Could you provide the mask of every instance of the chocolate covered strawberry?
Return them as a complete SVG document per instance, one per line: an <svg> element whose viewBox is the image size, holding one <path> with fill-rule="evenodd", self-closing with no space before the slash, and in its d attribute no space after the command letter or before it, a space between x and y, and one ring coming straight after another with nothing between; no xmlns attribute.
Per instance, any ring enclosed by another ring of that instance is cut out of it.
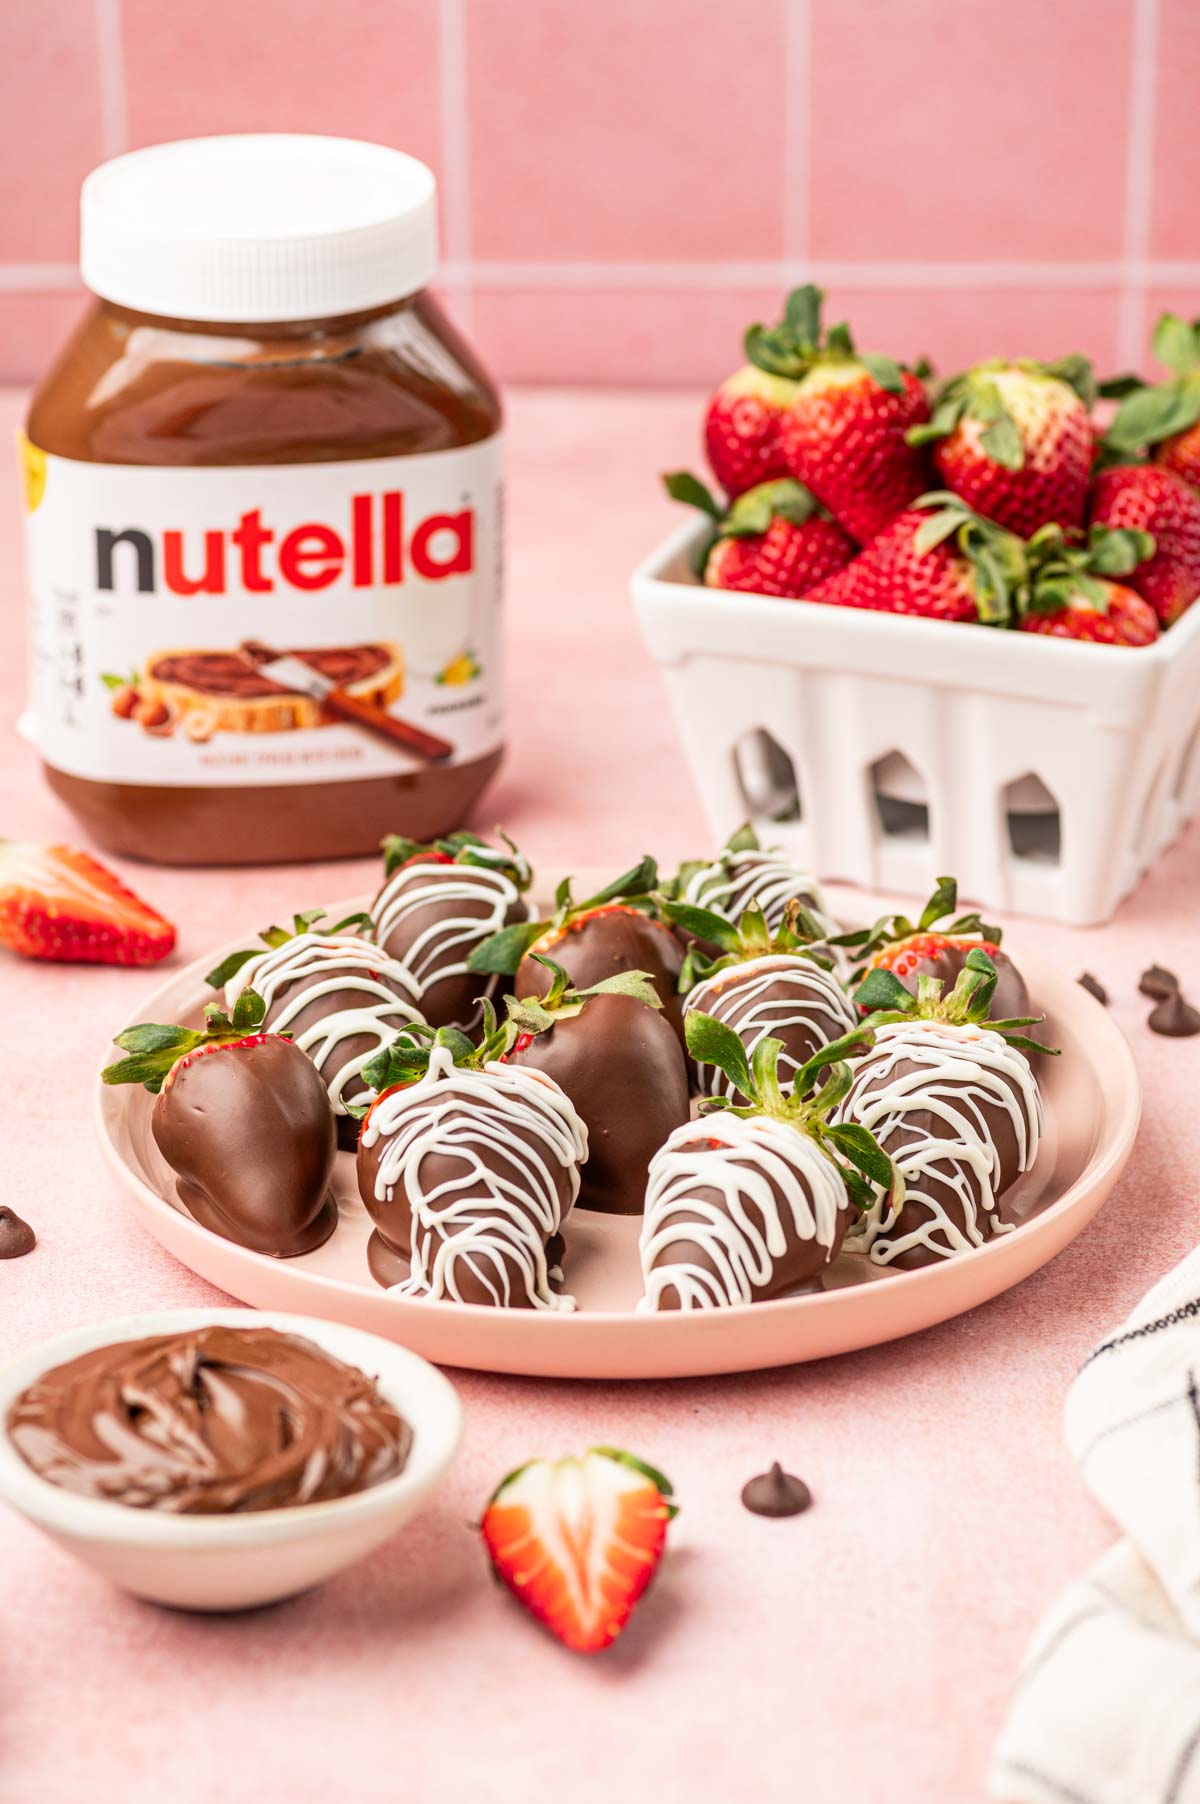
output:
<svg viewBox="0 0 1200 1804"><path fill-rule="evenodd" d="M0 944L26 957L61 962L84 962L126 966L148 966L168 956L176 944L176 928L131 891L116 875L89 854L67 846L0 840Z"/></svg>
<svg viewBox="0 0 1200 1804"><path fill-rule="evenodd" d="M796 391L779 422L780 443L788 472L809 488L853 538L865 545L928 486L926 453L906 442L908 430L930 418L925 392L919 378L888 357L856 352L848 327L841 324L821 332L822 291L809 284L789 295L783 320L772 330L753 325L747 334L746 349L751 363L768 373L796 381Z"/></svg>
<svg viewBox="0 0 1200 1804"><path fill-rule="evenodd" d="M288 1037L262 1031L265 1009L262 998L247 988L227 1015L215 1004L208 1006L204 1031L147 1023L118 1034L116 1043L128 1056L102 1071L105 1084L139 1083L156 1096L150 1124L155 1143L176 1175L179 1198L194 1219L218 1235L258 1252L285 1258L306 1253L321 1245L334 1232L338 1213L329 1189L336 1152L335 1120L328 1093L314 1065Z"/></svg>
<svg viewBox="0 0 1200 1804"><path fill-rule="evenodd" d="M663 478L670 496L700 509L712 519L714 529L699 549L695 567L706 587L796 599L855 556L856 545L803 485L789 478L762 484L742 494L724 510L703 484L687 472L676 472Z"/></svg>
<svg viewBox="0 0 1200 1804"><path fill-rule="evenodd" d="M1154 555L1156 541L1146 532L1092 525L1086 543L1077 543L1059 527L1045 527L1027 545L1029 571L1019 602L1019 627L1023 631L1100 644L1138 648L1154 643L1160 632L1158 619L1152 606L1123 580Z"/></svg>
<svg viewBox="0 0 1200 1804"><path fill-rule="evenodd" d="M884 915L870 927L839 936L835 943L846 949L852 965L851 985L858 986L873 969L887 970L915 996L921 977L936 977L948 990L952 989L972 952L980 949L991 959L995 968L994 1003L997 1014L1008 1018L1026 1014L1030 998L1022 975L1001 947L1002 932L998 926L985 924L976 910L957 914L957 883L953 877L942 877L916 922L897 912Z"/></svg>
<svg viewBox="0 0 1200 1804"><path fill-rule="evenodd" d="M1128 573L1125 584L1150 603L1162 627L1169 626L1200 596L1200 493L1174 471L1157 464L1117 464L1097 472L1089 496L1089 521L1112 528L1135 529L1151 534L1156 550Z"/></svg>
<svg viewBox="0 0 1200 1804"><path fill-rule="evenodd" d="M588 1158L582 1169L578 1206L618 1214L642 1213L649 1161L666 1139L689 1116L689 1087L685 1057L678 1036L661 1012L661 1003L646 975L640 972L623 972L585 990L575 989L563 968L543 959L551 980L545 996L509 1002L509 1025L517 1037L503 1062L547 1073L571 1099L587 1130Z"/></svg>
<svg viewBox="0 0 1200 1804"><path fill-rule="evenodd" d="M481 1000L494 992L495 979L473 973L467 963L471 950L503 928L528 919L529 910L524 898L532 879L528 864L510 840L495 848L472 833L460 831L428 845L393 835L384 840L384 880L370 907L374 939L390 959L398 962L411 974L422 1015L434 1026L453 1025L469 1030L479 1026Z"/></svg>
<svg viewBox="0 0 1200 1804"><path fill-rule="evenodd" d="M1152 342L1155 358L1172 372L1162 384L1146 385L1137 378L1124 377L1102 385L1102 393L1121 396L1121 403L1105 435L1105 448L1122 458L1149 450L1155 462L1174 472L1193 487L1200 490L1200 319L1190 322L1166 312L1156 322Z"/></svg>
<svg viewBox="0 0 1200 1804"><path fill-rule="evenodd" d="M778 1076L779 1039L761 1039L750 1058L734 1030L711 1016L693 1012L687 1019L688 1048L698 1065L718 1067L725 1075L729 1094L746 1100L738 1106L715 1097L702 1104L703 1118L679 1127L652 1161L640 1247L645 1290L639 1311L727 1308L783 1296L816 1281L838 1253L849 1229L877 1192L890 1193L893 1168L870 1133L856 1125L833 1125L830 1116L851 1090L852 1076L844 1054L871 1044L871 1031L862 1029L826 1047L798 1071L786 1091Z"/></svg>
<svg viewBox="0 0 1200 1804"><path fill-rule="evenodd" d="M734 1030L750 1058L761 1041L771 1037L781 1042L778 1065L781 1082L790 1082L817 1049L855 1029L859 1020L837 977L821 923L796 903L790 904L781 927L772 933L760 908L746 909L735 927L715 913L686 903L666 902L663 915L677 928L695 937L680 980L685 990L685 1026L690 1013L707 1013ZM713 1066L693 1067L699 1093L732 1095L727 1077ZM701 949L715 947L715 958Z"/></svg>
<svg viewBox="0 0 1200 1804"><path fill-rule="evenodd" d="M975 947L949 993L937 979L922 975L914 997L889 970L873 969L854 995L875 1040L855 1065L852 1083L836 1110L836 1120L867 1129L892 1160L901 1181L887 1192L881 1187L853 1233L853 1246L878 1264L917 1268L969 1251L1015 1224L1003 1214L1003 1196L1036 1159L1043 1118L1041 1097L1028 1053L1051 1051L1023 1034L1034 1018L993 1019L995 968L981 948Z"/></svg>
<svg viewBox="0 0 1200 1804"><path fill-rule="evenodd" d="M555 913L550 919L513 926L497 934L473 951L467 963L472 971L513 976L517 999L544 995L552 982L546 965L531 956L535 952L563 967L576 987L583 990L621 972L646 972L660 999L666 1015L677 1032L682 1032L682 1008L677 986L684 952L671 928L653 915L653 894L658 880L654 859L646 858L583 903L573 901L569 878L557 887Z"/></svg>
<svg viewBox="0 0 1200 1804"><path fill-rule="evenodd" d="M788 474L779 441L779 420L795 393L795 383L747 363L721 383L709 400L703 421L703 438L706 457L716 481L731 497L755 486Z"/></svg>
<svg viewBox="0 0 1200 1804"><path fill-rule="evenodd" d="M663 888L670 899L709 909L734 926L748 907L760 908L771 930L781 929L789 904L797 902L820 923L825 934L837 932L818 880L781 846L762 846L753 825L745 822L734 831L714 860L688 860ZM694 937L677 928L686 944ZM713 957L719 949L712 943L706 948Z"/></svg>
<svg viewBox="0 0 1200 1804"><path fill-rule="evenodd" d="M956 495L938 491L922 498L921 504L902 513L841 570L810 591L807 601L955 622L969 621L1001 626L1009 621L1025 571L1024 544L1004 529L978 516Z"/></svg>
<svg viewBox="0 0 1200 1804"><path fill-rule="evenodd" d="M608 1447L594 1447L581 1457L529 1461L504 1478L488 1502L480 1527L496 1576L539 1623L572 1651L592 1654L610 1645L620 1634L663 1557L669 1521L678 1513L669 1479L633 1455Z"/></svg>
<svg viewBox="0 0 1200 1804"><path fill-rule="evenodd" d="M946 487L960 496L973 510L1025 538L1050 521L1076 527L1082 524L1094 448L1090 411L1096 395L1090 364L1080 356L1049 364L998 359L975 366L946 385L929 421L913 426L906 435L911 446L932 446L935 465Z"/></svg>

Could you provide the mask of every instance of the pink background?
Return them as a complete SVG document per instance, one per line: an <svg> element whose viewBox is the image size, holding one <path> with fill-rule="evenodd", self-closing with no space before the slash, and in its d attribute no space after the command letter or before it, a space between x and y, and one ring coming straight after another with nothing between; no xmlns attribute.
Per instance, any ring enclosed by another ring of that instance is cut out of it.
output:
<svg viewBox="0 0 1200 1804"><path fill-rule="evenodd" d="M78 181L91 165L120 150L174 137L252 128L346 133L398 144L434 164L442 183L446 291L454 309L503 379L661 384L712 382L736 361L741 326L775 310L782 289L806 274L825 284L866 345L952 367L984 354L1088 352L1106 369L1142 361L1148 321L1164 303L1194 309L1200 294L1200 136L1194 131L1194 95L1200 67L1200 10L1192 0L758 0L751 7L728 0L338 0L56 0L48 7L0 7L0 378L36 376L80 305L74 265Z"/></svg>

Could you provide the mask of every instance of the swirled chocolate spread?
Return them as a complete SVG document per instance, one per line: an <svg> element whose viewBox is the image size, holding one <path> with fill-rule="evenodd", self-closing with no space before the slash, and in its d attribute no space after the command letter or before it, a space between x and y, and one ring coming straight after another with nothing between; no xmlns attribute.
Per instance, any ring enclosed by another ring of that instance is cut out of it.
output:
<svg viewBox="0 0 1200 1804"><path fill-rule="evenodd" d="M52 1484L86 1497L177 1514L246 1513L323 1501L361 1492L403 1471L412 1445L412 1430L366 1375L304 1339L263 1327L219 1326L104 1346L46 1372L18 1397L6 1416L9 1438L28 1466Z"/></svg>

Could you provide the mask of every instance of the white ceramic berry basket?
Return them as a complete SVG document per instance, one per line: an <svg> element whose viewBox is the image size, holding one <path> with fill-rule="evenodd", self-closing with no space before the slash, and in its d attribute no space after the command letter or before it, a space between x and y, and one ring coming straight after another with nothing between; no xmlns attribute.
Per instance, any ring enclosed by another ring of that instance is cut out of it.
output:
<svg viewBox="0 0 1200 1804"><path fill-rule="evenodd" d="M632 575L632 595L645 641L664 672L668 695L711 831L719 844L747 817L807 869L869 888L928 895L938 873L955 872L963 898L986 899L989 907L1085 925L1104 921L1200 805L1200 604L1150 648L1127 650L706 589L693 576L689 557L707 529L689 525L668 538Z"/></svg>

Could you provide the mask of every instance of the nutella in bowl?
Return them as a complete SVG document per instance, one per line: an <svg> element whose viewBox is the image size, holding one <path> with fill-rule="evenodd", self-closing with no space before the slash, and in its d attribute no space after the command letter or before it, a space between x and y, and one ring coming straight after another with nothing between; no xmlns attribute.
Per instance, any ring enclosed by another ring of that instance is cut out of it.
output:
<svg viewBox="0 0 1200 1804"><path fill-rule="evenodd" d="M44 1372L8 1409L6 1428L10 1441L31 1468L50 1483L84 1496L144 1509L210 1515L274 1509L341 1498L370 1488L403 1471L413 1441L410 1426L362 1371L346 1364L309 1341L268 1328L217 1325L101 1347Z"/></svg>
<svg viewBox="0 0 1200 1804"><path fill-rule="evenodd" d="M426 289L436 267L436 189L431 171L403 153L347 139L253 134L161 145L103 164L83 185L82 274L97 299L33 398L22 448L28 510L32 693L24 723L54 789L104 845L171 864L255 863L369 853L387 831L425 842L458 826L499 764L503 738L499 613L502 552L500 402L489 379Z"/></svg>

